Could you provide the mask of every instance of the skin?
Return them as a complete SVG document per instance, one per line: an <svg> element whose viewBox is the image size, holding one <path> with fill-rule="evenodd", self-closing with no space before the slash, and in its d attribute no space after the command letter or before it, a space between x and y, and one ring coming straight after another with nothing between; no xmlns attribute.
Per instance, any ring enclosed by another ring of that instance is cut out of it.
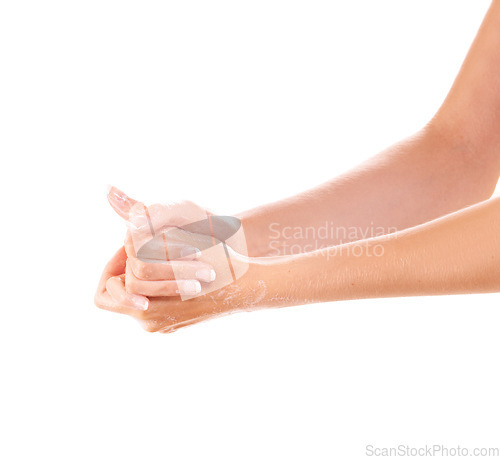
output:
<svg viewBox="0 0 500 460"><path fill-rule="evenodd" d="M147 311L140 311L128 303L127 296L132 294L126 288L126 278L131 275L126 266L129 260L124 249L120 249L105 270L98 289L99 304L103 308L137 317L148 331L172 332L178 328L229 313L269 307L281 307L328 301L382 297L499 292L500 288L500 236L497 230L500 223L500 199L492 199L452 214L401 232L302 254L265 258L240 258L251 267L244 276L232 284L211 294L205 295L183 302L177 297L152 297ZM147 280L161 279L164 275L158 264L148 264Z"/></svg>
<svg viewBox="0 0 500 460"><path fill-rule="evenodd" d="M265 293L265 287L258 278L258 272L254 270L232 284L212 293L189 300L182 301L178 295L170 296L171 292L167 291L165 296L147 298L133 294L127 290L126 279L131 275L127 268L129 259L123 246L115 254L108 263L101 277L95 298L96 305L103 309L118 313L126 314L137 319L143 328L150 332L159 332L168 333L189 325L238 311L252 310L259 307L255 303L263 300ZM152 272L146 277L149 282L158 276L153 272L156 264L152 264ZM147 301L146 310L139 303L143 300Z"/></svg>
<svg viewBox="0 0 500 460"><path fill-rule="evenodd" d="M262 267L262 278L270 280L266 302L271 305L286 306L305 303L364 298L499 292L500 288L500 237L497 230L500 219L500 199L493 199L410 229L389 235L289 257L279 257ZM294 283L295 279L301 279L301 283ZM272 276L279 272L280 277Z"/></svg>
<svg viewBox="0 0 500 460"><path fill-rule="evenodd" d="M198 272L196 263L218 271L217 260L205 261L195 258L153 264L137 261L134 243L135 234L145 225L131 225L125 248L120 249L106 267L96 294L96 303L99 307L136 317L148 331L170 332L194 323L236 311L358 298L500 292L500 239L496 231L500 214L500 200L490 198L500 174L500 41L500 0L494 0L463 65L445 101L434 117L421 131L382 152L353 170L317 188L288 199L239 214L244 228L250 258L233 251L235 263L247 264L248 269L244 276L219 290L182 301L178 293L184 281L210 283L199 279L173 279L174 270L167 266L175 263L186 264L183 277L189 278ZM359 231L321 239L322 250L310 251L317 242L314 235L296 236L293 242L299 253L291 254L288 238L270 231L271 224L280 229L287 227L319 228L332 221L341 228L355 228ZM175 209L148 208L158 229L176 225L178 216L200 211L190 202ZM110 201L117 212L130 222L135 216L131 209L146 209L143 205L112 188ZM377 238L363 239L368 228L386 229Z"/></svg>
<svg viewBox="0 0 500 460"><path fill-rule="evenodd" d="M332 221L341 228L357 227L357 234L322 240L323 245L335 245L359 239L372 227L385 228L387 232L409 228L490 198L495 188L500 172L500 79L500 0L494 0L445 101L434 117L419 132L386 149L354 169L316 188L284 200L241 213L250 255L255 256L276 255L288 253L285 240L271 240L270 225L278 223L278 228L291 227L318 227ZM305 249L315 245L314 239L296 238L294 244Z"/></svg>

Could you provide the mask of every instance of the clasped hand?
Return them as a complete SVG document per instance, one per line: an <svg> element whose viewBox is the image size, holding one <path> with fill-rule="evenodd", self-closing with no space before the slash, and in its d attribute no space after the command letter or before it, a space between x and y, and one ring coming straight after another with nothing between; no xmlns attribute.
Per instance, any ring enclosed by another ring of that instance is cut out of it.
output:
<svg viewBox="0 0 500 460"><path fill-rule="evenodd" d="M266 289L257 279L253 265L247 256L243 230L236 219L215 217L192 202L185 201L166 205L158 204L147 206L112 187L107 196L112 207L127 223L127 232L124 246L118 250L105 267L95 297L95 302L98 307L111 311L129 315L137 319L147 331L172 332L179 328L235 311L253 309Z"/></svg>

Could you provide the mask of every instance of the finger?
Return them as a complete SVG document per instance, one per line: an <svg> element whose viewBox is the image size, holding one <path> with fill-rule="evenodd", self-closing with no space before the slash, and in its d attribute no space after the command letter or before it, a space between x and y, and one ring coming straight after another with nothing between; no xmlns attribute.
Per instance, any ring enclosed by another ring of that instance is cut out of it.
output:
<svg viewBox="0 0 500 460"><path fill-rule="evenodd" d="M128 262L134 275L140 280L150 281L169 280L185 280L196 279L205 282L211 282L215 280L216 274L211 265L202 262L184 261L175 261L150 263L134 258L129 258Z"/></svg>
<svg viewBox="0 0 500 460"><path fill-rule="evenodd" d="M106 288L106 283L109 278L115 276L120 275L125 273L126 264L127 256L124 247L121 247L114 255L109 261L106 265L101 276L98 286L97 292L100 293L105 292Z"/></svg>
<svg viewBox="0 0 500 460"><path fill-rule="evenodd" d="M141 295L130 293L126 291L124 282L122 277L113 277L107 280L106 285L106 290L114 301L117 307L123 309L129 309L146 311L149 305L149 299Z"/></svg>
<svg viewBox="0 0 500 460"><path fill-rule="evenodd" d="M130 210L139 202L129 197L123 192L115 187L110 187L108 191L107 197L110 204L113 209L123 218L127 220L129 217Z"/></svg>
<svg viewBox="0 0 500 460"><path fill-rule="evenodd" d="M134 246L136 252L147 241L153 238L167 228L172 227L177 227L206 220L208 216L208 212L193 203L188 201L166 204L155 204L148 206L141 202L128 197L125 193L115 187L110 187L108 194L108 200L113 209L123 218L127 220L127 224L132 235Z"/></svg>
<svg viewBox="0 0 500 460"><path fill-rule="evenodd" d="M106 290L102 291L104 292L98 292L95 294L94 301L95 305L99 308L104 309L110 311L117 311L117 307L114 301Z"/></svg>
<svg viewBox="0 0 500 460"><path fill-rule="evenodd" d="M217 244L217 240L211 235L202 234L198 233L194 233L183 228L173 227L168 227L162 232L162 236L168 245L179 244L186 244L197 248L201 250L207 249Z"/></svg>
<svg viewBox="0 0 500 460"><path fill-rule="evenodd" d="M128 230L125 241L125 249L129 258L139 258L144 260L149 259L155 261L159 261L182 260L186 261L198 259L202 255L199 249L188 244L180 243L174 243L168 242L163 234L156 237L146 242L141 246L137 247L138 241L132 237L131 232Z"/></svg>
<svg viewBox="0 0 500 460"><path fill-rule="evenodd" d="M129 258L132 257L137 257L137 252L134 243L134 241L131 235L130 231L127 231L125 239L124 246L126 253ZM137 248L138 250L141 248Z"/></svg>
<svg viewBox="0 0 500 460"><path fill-rule="evenodd" d="M136 238L140 241L147 239L151 239L169 227L179 227L196 222L206 220L208 215L206 211L193 203L189 202L181 202L166 204L154 204L146 207L143 203L137 202L130 208L128 223L128 227L132 232L134 239Z"/></svg>
<svg viewBox="0 0 500 460"><path fill-rule="evenodd" d="M155 234L161 231L167 227L178 227L195 222L207 219L207 211L203 209L192 202L185 201L181 202L176 202L165 204L161 204L157 203L147 207L147 212L149 216L151 227Z"/></svg>
<svg viewBox="0 0 500 460"><path fill-rule="evenodd" d="M121 304L121 302L110 295L108 291L104 291L103 293L96 294L95 298L95 302L96 306L102 309L112 312L116 313L125 314L136 317L140 314L144 314L146 312L144 310L135 308L131 308L127 306Z"/></svg>
<svg viewBox="0 0 500 460"><path fill-rule="evenodd" d="M129 266L127 266L125 287L127 292L131 294L154 297L167 297L183 295L189 296L199 294L201 291L201 285L199 281L195 280L176 280L154 281L145 281L137 278Z"/></svg>

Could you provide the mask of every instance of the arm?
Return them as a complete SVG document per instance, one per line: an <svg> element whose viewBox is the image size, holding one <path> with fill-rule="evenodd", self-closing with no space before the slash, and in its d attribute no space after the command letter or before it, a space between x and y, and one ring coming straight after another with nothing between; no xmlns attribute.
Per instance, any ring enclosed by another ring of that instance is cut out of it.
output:
<svg viewBox="0 0 500 460"><path fill-rule="evenodd" d="M305 228L335 225L339 229L320 242L323 247L361 239L371 235L375 229L386 233L411 227L489 198L493 192L500 173L500 129L500 0L494 0L451 90L439 111L427 126L415 135L390 147L351 171L314 189L284 200L259 207L241 214L250 254L258 256L292 253L285 228ZM311 235L294 240L294 249L301 248L304 253L315 248L317 242Z"/></svg>
<svg viewBox="0 0 500 460"><path fill-rule="evenodd" d="M368 240L355 242L310 253L273 258L268 261L260 259L260 276L267 281L268 292L266 302L273 306L283 306L337 300L383 297L500 292L500 286L500 199L492 199L449 215L404 231Z"/></svg>
<svg viewBox="0 0 500 460"><path fill-rule="evenodd" d="M244 277L218 291L182 302L178 297L162 297L175 294L165 280L172 280L172 274L163 272L160 264L141 264L134 273L123 249L112 259L101 280L96 296L96 304L104 309L136 316L148 330L165 332L233 311L355 298L490 292L500 291L499 240L496 233L500 212L499 201L495 199L416 227L388 235L294 256L241 259L251 267ZM340 227L358 226L361 234L369 227L376 226L401 230L485 199L491 195L499 174L500 124L500 52L500 0L494 0L468 56L447 99L430 124L421 132L384 152L355 170L332 182L293 198L241 214L251 255L269 254L269 225L274 223L290 227L323 225L331 219ZM340 243L334 237L321 245ZM292 241L299 244L309 243L305 238ZM153 296L148 304L142 296ZM359 240L348 235L347 240Z"/></svg>
<svg viewBox="0 0 500 460"><path fill-rule="evenodd" d="M219 290L184 301L173 295L165 279L165 267L160 264L149 264L128 258L124 250L120 250L105 270L96 295L96 304L104 309L136 317L148 331L172 332L179 328L233 312L338 300L382 297L500 292L500 199L492 199L441 218L401 232L303 254L266 258L245 258L233 253L232 262L248 264L249 268L244 276ZM151 296L145 310L136 306L142 296Z"/></svg>

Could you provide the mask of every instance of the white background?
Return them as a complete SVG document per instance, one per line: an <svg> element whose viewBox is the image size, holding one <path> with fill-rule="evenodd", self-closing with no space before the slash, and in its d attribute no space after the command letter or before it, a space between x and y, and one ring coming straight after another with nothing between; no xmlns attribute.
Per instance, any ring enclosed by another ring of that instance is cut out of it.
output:
<svg viewBox="0 0 500 460"><path fill-rule="evenodd" d="M105 201L106 183L115 185L141 200L191 199L220 213L235 213L303 190L331 178L422 127L440 105L457 72L489 3L485 0L279 1L5 1L0 5L0 127L3 258L0 331L1 355L0 457L7 459L337 459L364 458L366 444L385 446L441 443L451 446L499 446L500 378L498 362L500 308L498 295L464 296L343 302L234 315L166 335L145 333L133 319L95 309L92 298L104 264L122 243L125 227Z"/></svg>

